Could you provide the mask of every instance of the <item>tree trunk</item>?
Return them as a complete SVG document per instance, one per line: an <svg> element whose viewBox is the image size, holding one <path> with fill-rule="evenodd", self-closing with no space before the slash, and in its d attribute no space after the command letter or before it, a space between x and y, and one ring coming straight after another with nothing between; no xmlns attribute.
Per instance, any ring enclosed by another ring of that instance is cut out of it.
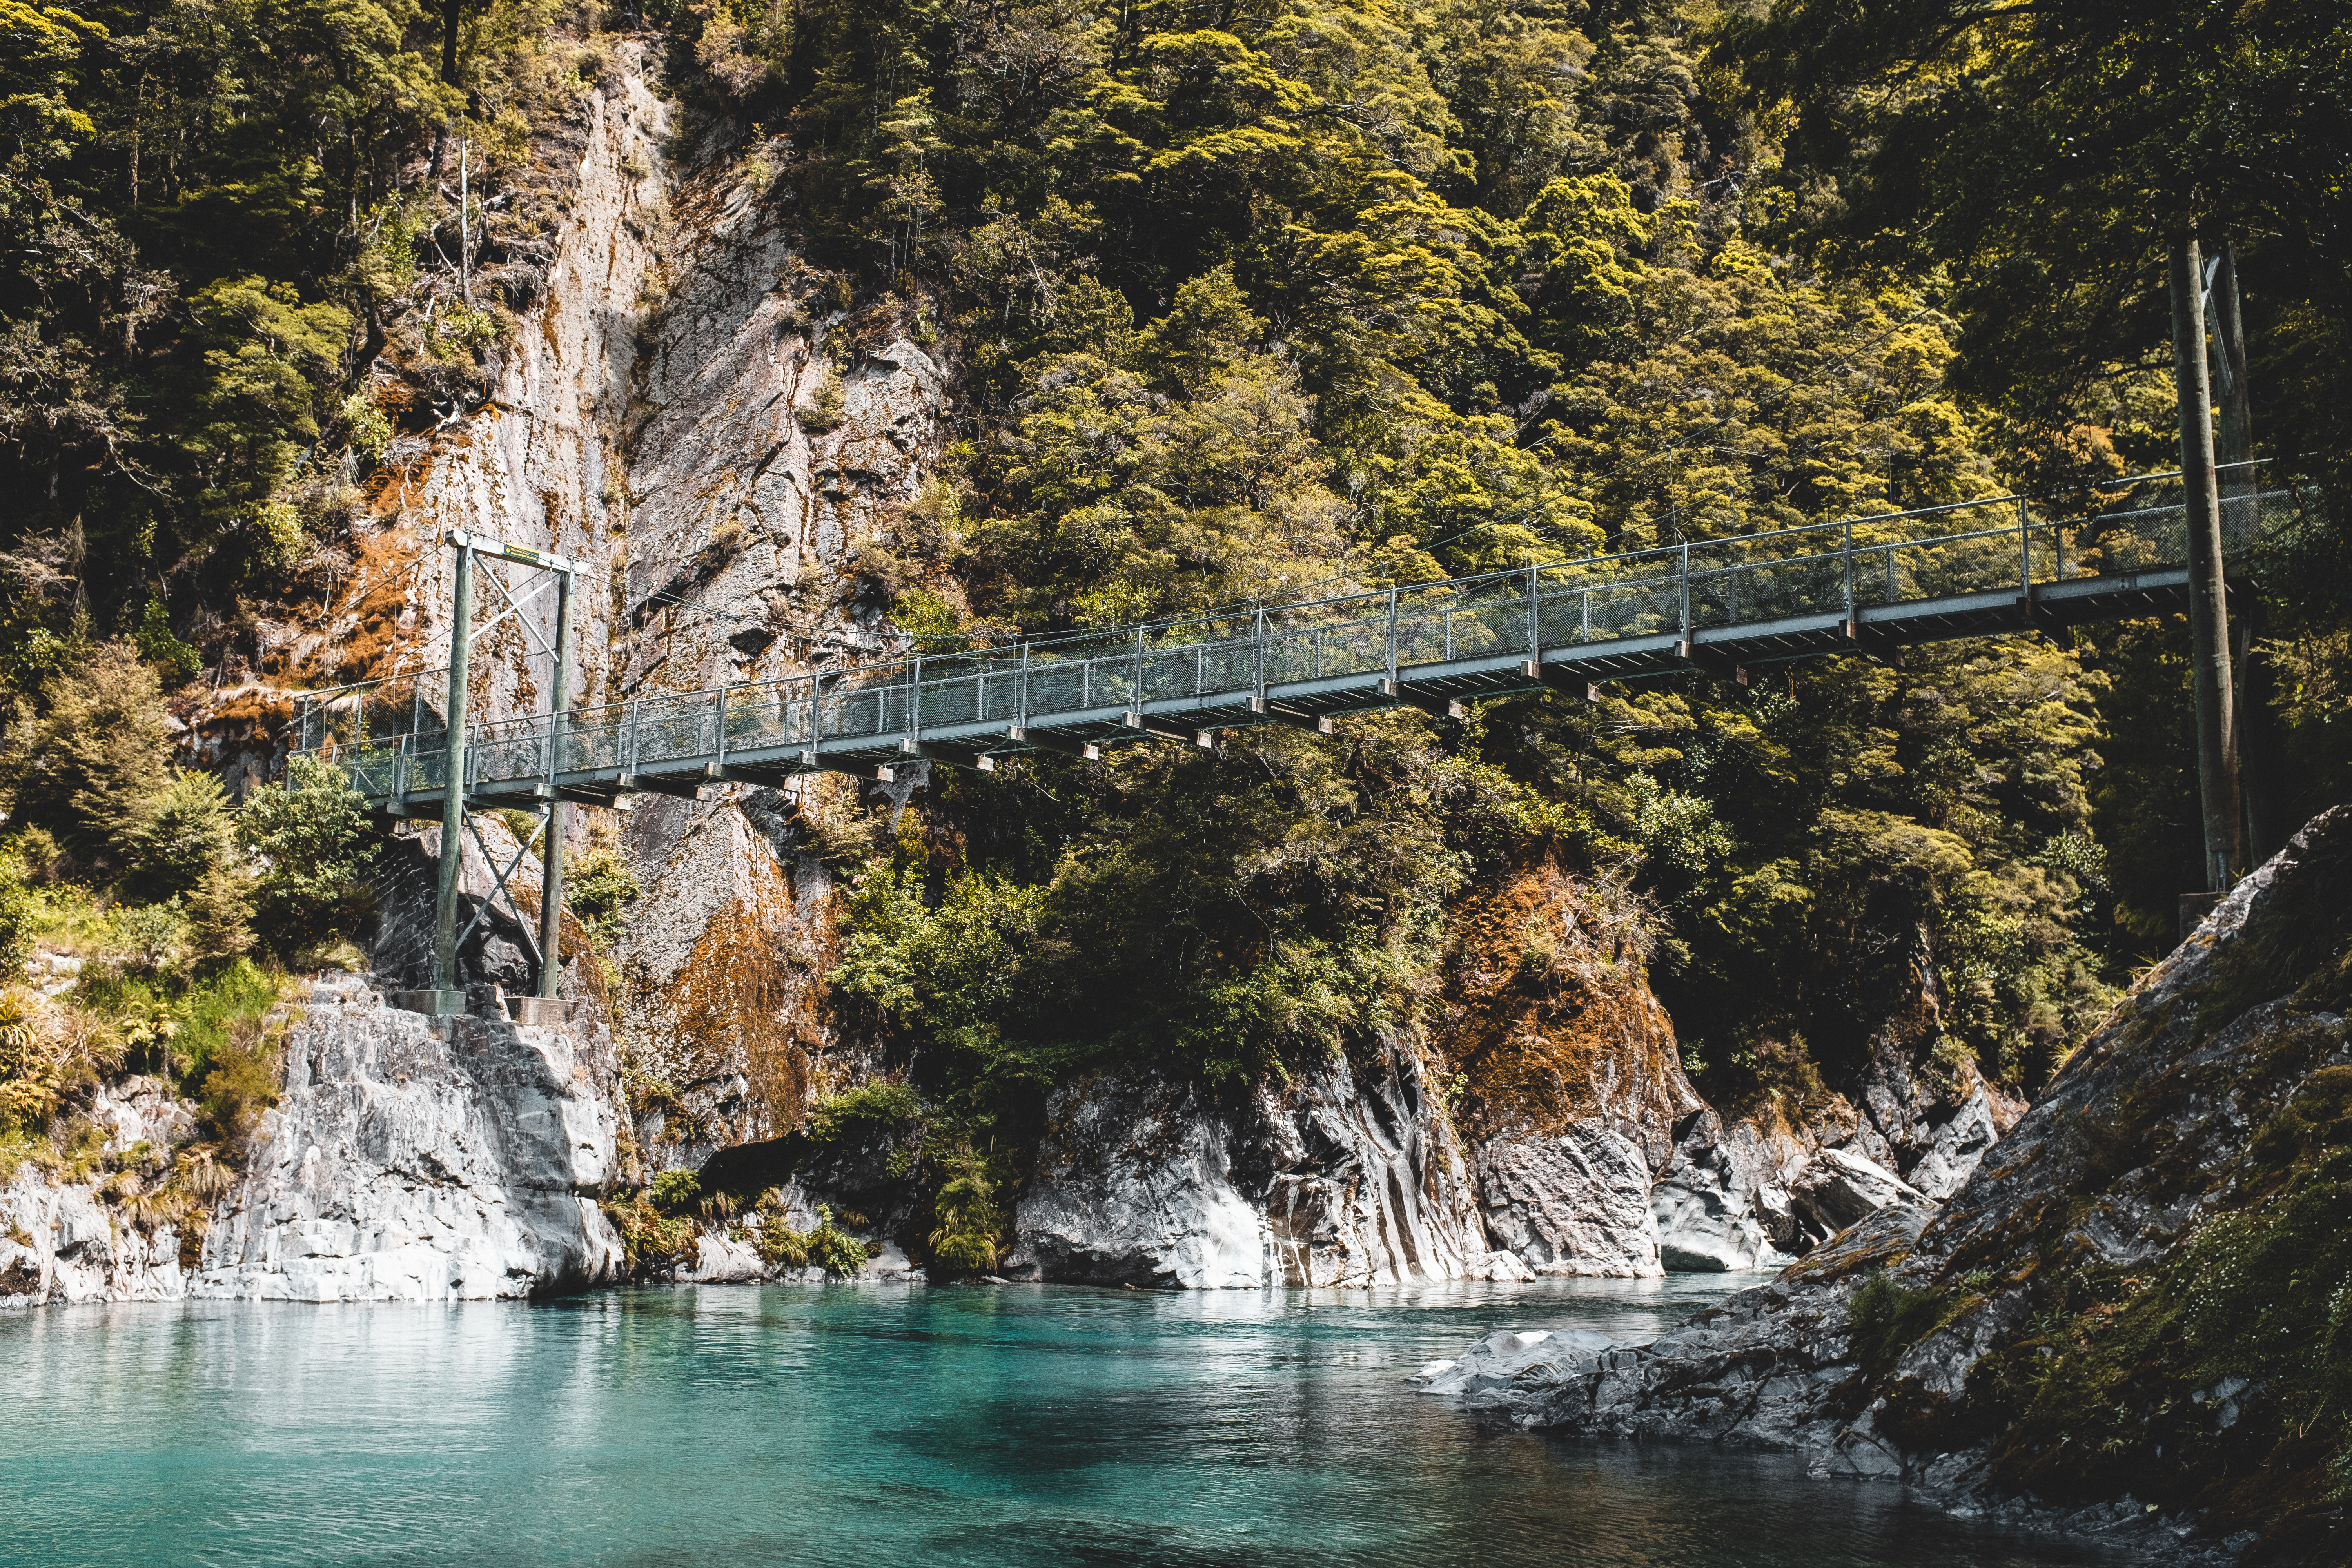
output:
<svg viewBox="0 0 2352 1568"><path fill-rule="evenodd" d="M2189 235L2172 242L2169 274L2189 596L2194 700L2205 854L2204 891L2225 894L2245 869L2239 785L2220 495L2216 481L2201 269L2197 238Z"/></svg>

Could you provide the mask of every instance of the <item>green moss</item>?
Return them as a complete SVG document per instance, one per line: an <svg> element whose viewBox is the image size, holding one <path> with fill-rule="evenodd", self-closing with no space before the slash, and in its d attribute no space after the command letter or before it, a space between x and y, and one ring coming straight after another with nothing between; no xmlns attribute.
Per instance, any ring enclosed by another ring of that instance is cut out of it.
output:
<svg viewBox="0 0 2352 1568"><path fill-rule="evenodd" d="M1953 1319L1963 1300L1957 1293L1933 1288L1911 1288L1897 1283L1885 1272L1874 1274L1857 1291L1849 1305L1850 1342L1857 1361L1873 1380L1884 1377L1904 1352Z"/></svg>
<svg viewBox="0 0 2352 1568"><path fill-rule="evenodd" d="M2004 1483L2051 1497L2161 1496L2212 1511L2211 1529L2259 1528L2285 1548L2352 1494L2352 1067L2319 1069L2260 1132L2236 1167L2219 1174L2232 1200L2159 1266L2139 1275L2105 1266L2057 1270L2039 1315L1970 1374L1970 1397L1987 1397L2007 1420L1996 1449L1996 1472Z"/></svg>
<svg viewBox="0 0 2352 1568"><path fill-rule="evenodd" d="M901 1082L876 1080L820 1100L809 1117L809 1135L819 1144L835 1143L877 1133L895 1136L919 1126L923 1117L923 1103L916 1091Z"/></svg>

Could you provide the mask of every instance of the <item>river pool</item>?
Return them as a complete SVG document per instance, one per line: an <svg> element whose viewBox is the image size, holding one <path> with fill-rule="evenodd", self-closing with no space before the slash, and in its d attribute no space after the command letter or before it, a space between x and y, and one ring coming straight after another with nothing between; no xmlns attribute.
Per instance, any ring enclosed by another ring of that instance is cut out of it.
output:
<svg viewBox="0 0 2352 1568"><path fill-rule="evenodd" d="M1067 1288L689 1288L620 1290L546 1305L318 1307L242 1303L59 1309L1 1317L0 1563L38 1564L951 1565L1568 1564L1633 1568L1949 1568L2115 1562L2115 1558L1950 1520L1880 1484L1810 1481L1788 1459L1679 1447L1601 1446L1486 1430L1403 1384L1409 1372L1497 1326L1576 1326L1646 1338L1747 1279L1683 1276L1664 1281L1575 1281L1416 1291L1151 1293Z"/></svg>

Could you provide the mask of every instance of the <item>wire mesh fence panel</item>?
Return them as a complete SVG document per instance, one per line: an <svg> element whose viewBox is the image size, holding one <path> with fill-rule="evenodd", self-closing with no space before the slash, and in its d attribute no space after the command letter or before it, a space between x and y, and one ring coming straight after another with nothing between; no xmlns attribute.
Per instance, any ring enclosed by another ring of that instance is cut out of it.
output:
<svg viewBox="0 0 2352 1568"><path fill-rule="evenodd" d="M1024 710L1032 718L1058 710L1077 710L1088 705L1086 700L1088 692L1087 671L1084 663L1033 662L1026 674Z"/></svg>
<svg viewBox="0 0 2352 1568"><path fill-rule="evenodd" d="M1780 533L1759 540L1717 541L1690 547L1690 612L1693 626L1730 626L1838 612L1844 608L1845 565L1841 536L1822 532Z"/></svg>
<svg viewBox="0 0 2352 1568"><path fill-rule="evenodd" d="M523 719L492 721L473 728L468 740L469 773L472 779L484 784L507 784L546 777L551 764L549 721L544 715Z"/></svg>
<svg viewBox="0 0 2352 1568"><path fill-rule="evenodd" d="M1662 574L1642 578L1604 582L1590 589L1591 641L1601 642L1656 635L1679 629L1681 612L1681 583L1678 575Z"/></svg>
<svg viewBox="0 0 2352 1568"><path fill-rule="evenodd" d="M890 731L887 710L888 688L857 688L837 684L828 690L822 701L824 713L823 732L826 738L855 739L876 737Z"/></svg>
<svg viewBox="0 0 2352 1568"><path fill-rule="evenodd" d="M402 755L398 746L362 746L349 748L334 754L333 763L350 787L363 795L386 796L399 793Z"/></svg>
<svg viewBox="0 0 2352 1568"><path fill-rule="evenodd" d="M562 758L564 772L621 771L627 765L625 748L628 729L626 709L608 707L584 710L572 716L565 729Z"/></svg>
<svg viewBox="0 0 2352 1568"><path fill-rule="evenodd" d="M769 750L809 744L808 712L814 681L805 677L730 689L726 710L727 749L730 752Z"/></svg>
<svg viewBox="0 0 2352 1568"><path fill-rule="evenodd" d="M1389 655L1389 628L1384 600L1377 602L1381 613L1377 620L1354 620L1324 629L1319 664L1325 677L1357 677L1386 670Z"/></svg>
<svg viewBox="0 0 2352 1568"><path fill-rule="evenodd" d="M1888 557L1893 570L1888 603L1897 603L1965 595L2000 589L2021 590L2024 567L2021 536L2016 530L1993 533L1927 540L1893 546Z"/></svg>
<svg viewBox="0 0 2352 1568"><path fill-rule="evenodd" d="M1531 651L1531 612L1524 594L1507 595L1496 590L1480 595L1476 600L1453 613L1453 658L1459 659L1524 655Z"/></svg>
<svg viewBox="0 0 2352 1568"><path fill-rule="evenodd" d="M418 748L409 752L404 759L401 771L403 790L408 795L438 794L446 791L448 781L448 752L440 748L427 749Z"/></svg>
<svg viewBox="0 0 2352 1568"><path fill-rule="evenodd" d="M969 722L983 718L986 676L977 669L952 668L940 673L924 670L916 707L919 725L924 728Z"/></svg>
<svg viewBox="0 0 2352 1568"><path fill-rule="evenodd" d="M697 693L640 700L635 719L635 763L642 771L647 764L698 758L715 753L715 693Z"/></svg>
<svg viewBox="0 0 2352 1568"><path fill-rule="evenodd" d="M2031 581L2037 583L2063 581L2074 574L2074 563L2070 558L2065 530L2059 524L2047 519L2034 521L2027 530L2025 543L2027 570Z"/></svg>

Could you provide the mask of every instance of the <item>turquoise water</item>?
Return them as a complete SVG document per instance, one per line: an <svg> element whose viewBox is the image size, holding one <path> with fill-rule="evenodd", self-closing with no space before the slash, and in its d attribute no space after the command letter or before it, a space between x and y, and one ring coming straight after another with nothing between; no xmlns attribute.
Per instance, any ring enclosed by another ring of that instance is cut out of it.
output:
<svg viewBox="0 0 2352 1568"><path fill-rule="evenodd" d="M1946 1520L1884 1485L1807 1481L1789 1460L1677 1447L1597 1446L1483 1430L1401 1381L1419 1364L1498 1326L1581 1326L1644 1338L1723 1293L1723 1279L1575 1283L1412 1293L1144 1293L1079 1289L716 1288L620 1291L551 1305L297 1307L262 1304L58 1309L0 1319L0 1365L9 1372L0 1434L0 1563L54 1564L947 1565L1587 1564L1631 1568L1956 1568L2108 1561Z"/></svg>

